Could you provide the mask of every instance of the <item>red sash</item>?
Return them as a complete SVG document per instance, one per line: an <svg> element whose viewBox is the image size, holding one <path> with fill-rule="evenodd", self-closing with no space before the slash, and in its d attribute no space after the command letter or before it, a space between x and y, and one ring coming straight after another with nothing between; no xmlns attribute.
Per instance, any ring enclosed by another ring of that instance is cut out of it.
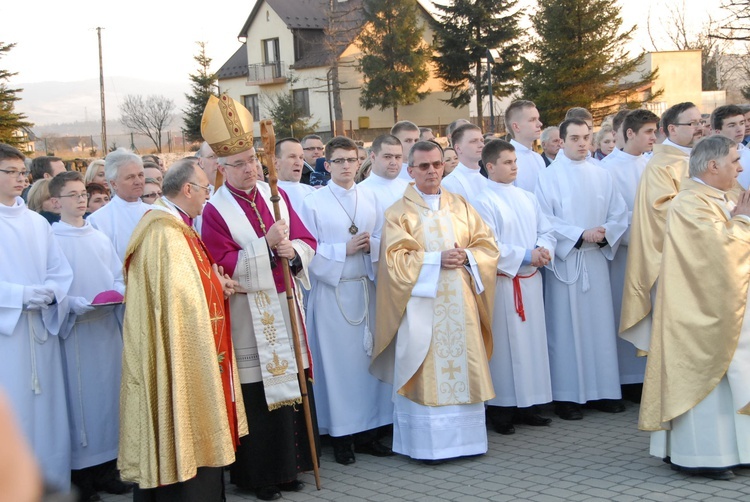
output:
<svg viewBox="0 0 750 502"><path fill-rule="evenodd" d="M521 275L517 275L512 277L514 300L515 309L518 314L524 323L526 319L520 282L521 279L526 279L534 276L539 270L535 270L533 273L525 276ZM507 275L502 273L501 273L497 273L498 276L511 277Z"/></svg>

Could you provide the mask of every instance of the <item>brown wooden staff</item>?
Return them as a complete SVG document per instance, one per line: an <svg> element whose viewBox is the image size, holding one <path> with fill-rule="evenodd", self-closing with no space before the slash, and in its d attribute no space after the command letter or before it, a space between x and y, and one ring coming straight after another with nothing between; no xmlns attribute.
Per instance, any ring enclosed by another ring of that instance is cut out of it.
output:
<svg viewBox="0 0 750 502"><path fill-rule="evenodd" d="M317 490L321 489L317 452L306 380L300 343L298 335L297 316L297 308L292 287L292 281L289 260L281 259L283 275L287 301L290 314L290 321L298 372L298 377L311 455ZM266 119L260 122L261 136L268 167L270 188L275 220L279 222L281 218L280 205L280 197L277 184L278 178L272 156L275 149L275 135L272 120Z"/></svg>

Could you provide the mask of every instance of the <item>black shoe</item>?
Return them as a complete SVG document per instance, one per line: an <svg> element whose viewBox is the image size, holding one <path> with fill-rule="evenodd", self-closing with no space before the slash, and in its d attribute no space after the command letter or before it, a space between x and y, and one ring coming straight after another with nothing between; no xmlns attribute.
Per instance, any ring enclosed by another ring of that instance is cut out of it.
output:
<svg viewBox="0 0 750 502"><path fill-rule="evenodd" d="M122 481L119 477L113 477L94 483L94 488L98 491L103 491L110 494L124 494L129 492L134 488L132 483Z"/></svg>
<svg viewBox="0 0 750 502"><path fill-rule="evenodd" d="M257 498L261 500L268 501L276 500L281 498L281 492L277 486L271 485L272 486L267 486L256 489L256 494Z"/></svg>
<svg viewBox="0 0 750 502"><path fill-rule="evenodd" d="M78 502L96 502L101 501L101 496L92 488L94 487L79 487Z"/></svg>
<svg viewBox="0 0 750 502"><path fill-rule="evenodd" d="M561 419L566 420L581 420L583 417L581 410L580 405L576 403L560 401L555 403L555 412Z"/></svg>
<svg viewBox="0 0 750 502"><path fill-rule="evenodd" d="M423 459L425 460L421 460L421 461L424 465L433 466L442 464L447 462L449 460L447 459Z"/></svg>
<svg viewBox="0 0 750 502"><path fill-rule="evenodd" d="M351 443L348 443L344 441L333 441L334 457L336 462L342 465L349 465L355 463L355 458Z"/></svg>
<svg viewBox="0 0 750 502"><path fill-rule="evenodd" d="M692 476L700 476L715 480L729 480L734 479L735 476L732 470L727 468L692 468L684 467L673 464L671 464L671 469L679 472L683 472Z"/></svg>
<svg viewBox="0 0 750 502"><path fill-rule="evenodd" d="M493 423L493 429L498 433L502 435L511 435L516 432L513 423L503 422L505 423Z"/></svg>
<svg viewBox="0 0 750 502"><path fill-rule="evenodd" d="M586 407L589 408L608 413L620 413L625 411L625 406L624 402L620 399L602 399L600 400L593 401L586 403Z"/></svg>
<svg viewBox="0 0 750 502"><path fill-rule="evenodd" d="M378 457L385 457L394 455L393 451L389 448L376 440L360 445L354 445L354 452L360 454L367 454L372 455Z"/></svg>
<svg viewBox="0 0 750 502"><path fill-rule="evenodd" d="M285 483L278 483L278 487L281 491L294 492L298 492L303 490L305 485L302 481L296 479Z"/></svg>
<svg viewBox="0 0 750 502"><path fill-rule="evenodd" d="M535 412L533 408L526 408L524 409L519 409L514 417L513 422L517 424L522 424L532 426L547 426L551 424L551 419L543 417Z"/></svg>

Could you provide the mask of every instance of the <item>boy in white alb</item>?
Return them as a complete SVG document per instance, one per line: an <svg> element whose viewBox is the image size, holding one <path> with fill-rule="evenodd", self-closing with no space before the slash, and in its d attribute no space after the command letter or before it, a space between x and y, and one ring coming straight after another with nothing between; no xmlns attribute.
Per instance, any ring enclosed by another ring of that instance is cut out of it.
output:
<svg viewBox="0 0 750 502"><path fill-rule="evenodd" d="M315 372L315 401L320 432L331 436L336 461L343 465L354 463L354 452L383 456L392 455L391 449L377 442L376 429L393 422L392 387L368 373L375 329L375 298L374 267L377 262L383 221L383 211L371 192L358 189L353 180L358 166L357 147L349 138L335 137L325 146L326 168L331 174L329 185L305 197L300 212L301 220L317 241L317 252L309 267L312 283L307 306L307 325Z"/></svg>
<svg viewBox="0 0 750 502"><path fill-rule="evenodd" d="M72 480L79 490L82 500L89 500L99 489L112 493L124 493L130 487L118 480L114 461L117 457L119 429L118 425L122 348L121 320L118 306L112 305L93 307L91 303L97 295L106 291L112 294L112 300L121 299L125 289L122 274L122 264L111 241L82 217L87 208L87 193L81 174L74 170L58 175L50 181L50 195L59 201L61 221L53 224L52 229L73 271L73 280L69 292L70 318L60 332L65 374L66 395L69 409L70 424Z"/></svg>
<svg viewBox="0 0 750 502"><path fill-rule="evenodd" d="M488 416L495 430L502 435L515 433L514 422L535 426L546 426L552 421L539 415L534 409L535 405L550 402L552 398L543 294L542 279L538 269L548 264L553 259L556 242L551 225L542 211L534 194L514 185L518 171L514 145L502 140L492 140L483 149L482 159L489 176L488 189L479 194L474 202L474 207L494 232L500 252L497 271L493 324L494 353L489 362L496 397L488 401Z"/></svg>
<svg viewBox="0 0 750 502"><path fill-rule="evenodd" d="M70 484L70 444L60 344L57 334L67 311L66 296L72 280L72 271L53 234L47 220L28 209L20 196L23 189L23 180L27 175L23 155L13 147L0 143L0 253L6 259L0 260L0 385L6 393L27 441L33 450L46 484L62 491L68 491Z"/></svg>

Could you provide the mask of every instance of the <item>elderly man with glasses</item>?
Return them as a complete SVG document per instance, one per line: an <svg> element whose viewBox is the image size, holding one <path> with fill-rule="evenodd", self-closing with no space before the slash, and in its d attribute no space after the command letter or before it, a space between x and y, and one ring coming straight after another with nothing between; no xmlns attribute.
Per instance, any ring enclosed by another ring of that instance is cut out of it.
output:
<svg viewBox="0 0 750 502"><path fill-rule="evenodd" d="M473 208L462 198L440 188L443 168L442 152L434 142L416 142L408 155L409 173L414 180L400 199L385 212L377 288L377 321L371 373L394 385L394 414L393 451L430 464L457 457L484 454L487 450L484 402L495 396L487 360L492 356L492 335L491 328L496 269L499 255L492 232Z"/></svg>

